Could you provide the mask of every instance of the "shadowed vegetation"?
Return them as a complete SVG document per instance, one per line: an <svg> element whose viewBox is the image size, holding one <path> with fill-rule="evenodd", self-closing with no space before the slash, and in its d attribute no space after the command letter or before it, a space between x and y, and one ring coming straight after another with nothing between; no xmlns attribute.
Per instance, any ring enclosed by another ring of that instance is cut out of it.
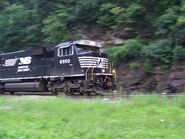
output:
<svg viewBox="0 0 185 139"><path fill-rule="evenodd" d="M148 40L148 41L151 50L156 47L156 40L160 48L170 50L178 46L175 50L184 49L185 41L185 5L184 0L165 0L161 1L135 0L94 0L54 0L50 1L38 0L27 1L13 0L1 0L0 5L0 50L9 51L31 47L35 47L45 45L62 42L63 41L76 39L79 37L71 33L71 28L78 24L89 25L94 25L115 32L124 32L129 35L124 36L122 39L129 38L140 38ZM171 44L163 47L158 42L162 39L168 40ZM164 62L168 62L165 57ZM154 39L155 43L153 44Z"/></svg>

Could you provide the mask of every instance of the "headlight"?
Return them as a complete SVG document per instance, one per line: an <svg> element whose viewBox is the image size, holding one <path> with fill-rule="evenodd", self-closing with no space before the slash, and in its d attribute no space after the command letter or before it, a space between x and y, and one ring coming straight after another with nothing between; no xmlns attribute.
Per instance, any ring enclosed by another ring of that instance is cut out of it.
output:
<svg viewBox="0 0 185 139"><path fill-rule="evenodd" d="M105 73L105 69L102 69L102 73Z"/></svg>
<svg viewBox="0 0 185 139"><path fill-rule="evenodd" d="M82 74L84 71L84 69L82 69Z"/></svg>
<svg viewBox="0 0 185 139"><path fill-rule="evenodd" d="M112 70L112 72L114 75L116 71L114 70Z"/></svg>

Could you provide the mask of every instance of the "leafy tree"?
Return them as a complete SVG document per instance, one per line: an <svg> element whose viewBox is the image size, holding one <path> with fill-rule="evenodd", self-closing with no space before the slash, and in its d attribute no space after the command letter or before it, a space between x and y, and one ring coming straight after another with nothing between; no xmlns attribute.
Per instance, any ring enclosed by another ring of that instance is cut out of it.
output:
<svg viewBox="0 0 185 139"><path fill-rule="evenodd" d="M174 45L181 45L185 46L185 4L184 2L180 8L179 13L179 15L177 19L176 23L173 28L173 30L169 33L168 37L176 44Z"/></svg>
<svg viewBox="0 0 185 139"><path fill-rule="evenodd" d="M116 24L116 22L114 18L115 18L114 15L114 13L118 13L117 14L120 12L116 12L115 9L115 8L119 8L115 6L117 5L115 5L111 3L105 3L107 4L103 4L100 9L100 16L98 18L97 23L102 26L107 27L111 27Z"/></svg>
<svg viewBox="0 0 185 139"><path fill-rule="evenodd" d="M181 49L179 46L185 47L185 5L184 0L154 0L150 1L146 0L103 0L54 0L50 1L42 0L34 0L30 1L22 0L0 0L0 50L8 51L21 49L29 47L36 47L44 44L57 43L67 40L70 40L74 34L71 35L71 27L77 25L95 25L101 27L105 27L105 29L110 30L114 33L117 31L121 32L121 36L125 37L125 34L129 34L131 32L135 35L136 34L145 38L152 41L147 48L140 47L141 42L136 39L129 40L124 46L124 47L112 49L112 53L114 60L128 60L132 58L142 58L143 50L147 57L151 57L157 59L163 63L170 63L174 57ZM151 36L147 37L142 33L148 30ZM170 40L170 44L164 43L164 40ZM154 39L160 40L153 44Z"/></svg>
<svg viewBox="0 0 185 139"><path fill-rule="evenodd" d="M137 21L138 17L142 16L143 12L144 11L142 6L139 4L135 3L131 3L128 7L129 8L126 8L125 12L125 16L126 22L130 23L135 22Z"/></svg>
<svg viewBox="0 0 185 139"><path fill-rule="evenodd" d="M164 14L162 15L157 19L156 24L155 24L158 30L156 33L158 34L156 35L163 35L163 37L167 36L175 27L178 17L179 8L178 6L174 6L166 10Z"/></svg>
<svg viewBox="0 0 185 139"><path fill-rule="evenodd" d="M124 45L122 50L117 53L117 58L118 56L119 61L127 61L133 59L140 58L142 54L142 47L145 45L143 41L138 39L131 39L127 41L126 41Z"/></svg>
<svg viewBox="0 0 185 139"><path fill-rule="evenodd" d="M144 48L143 51L143 52L145 55L145 57L154 59L159 60L159 62L163 63L165 65L170 65L172 63L173 59L173 54L172 50L173 52L172 44L170 40L160 40L160 41L153 43L152 43Z"/></svg>
<svg viewBox="0 0 185 139"><path fill-rule="evenodd" d="M8 2L5 0L1 0L0 3L0 10L3 10L7 5L8 7Z"/></svg>
<svg viewBox="0 0 185 139"><path fill-rule="evenodd" d="M181 46L176 46L173 51L173 59L176 61L185 59L185 48Z"/></svg>
<svg viewBox="0 0 185 139"><path fill-rule="evenodd" d="M140 58L142 57L142 50L145 45L146 45L145 42L139 39L129 39L131 40L126 41L124 45L119 47L114 47L108 50L108 53L110 58L115 65L118 65L118 63L123 62L130 61L128 60Z"/></svg>
<svg viewBox="0 0 185 139"><path fill-rule="evenodd" d="M185 25L185 3L183 3L181 8L180 9L181 14L180 15L177 20L177 25L180 26Z"/></svg>
<svg viewBox="0 0 185 139"><path fill-rule="evenodd" d="M60 5L59 11L58 9L54 14L53 14L47 17L43 22L44 26L43 30L42 30L45 36L45 41L48 43L58 43L65 40L69 40L71 38L70 35L70 34L67 27L67 21L69 20L68 16L69 18L69 13L67 13L64 6Z"/></svg>
<svg viewBox="0 0 185 139"><path fill-rule="evenodd" d="M85 23L95 22L97 18L98 14L97 16L97 9L99 9L99 0L78 0L76 3L76 5L74 9L74 13L76 17L76 20L78 21L87 22Z"/></svg>
<svg viewBox="0 0 185 139"><path fill-rule="evenodd" d="M2 50L8 50L6 51L13 50L17 50L21 48L29 47L33 47L37 46L38 40L39 40L39 36L37 36L37 31L36 33L37 27L36 23L35 25L34 22L34 16L33 11L29 10L28 10L23 6L19 4L13 4L9 6L0 14L0 46Z"/></svg>

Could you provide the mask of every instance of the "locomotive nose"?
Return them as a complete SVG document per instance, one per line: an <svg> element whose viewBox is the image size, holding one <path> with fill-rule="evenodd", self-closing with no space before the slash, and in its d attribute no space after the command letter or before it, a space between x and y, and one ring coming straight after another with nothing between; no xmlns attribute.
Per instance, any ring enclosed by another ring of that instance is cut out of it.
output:
<svg viewBox="0 0 185 139"><path fill-rule="evenodd" d="M96 68L101 69L99 68L104 69L108 69L108 65L109 63L108 58L97 56L88 55L90 56L85 55L87 56L80 56L78 57L81 68Z"/></svg>

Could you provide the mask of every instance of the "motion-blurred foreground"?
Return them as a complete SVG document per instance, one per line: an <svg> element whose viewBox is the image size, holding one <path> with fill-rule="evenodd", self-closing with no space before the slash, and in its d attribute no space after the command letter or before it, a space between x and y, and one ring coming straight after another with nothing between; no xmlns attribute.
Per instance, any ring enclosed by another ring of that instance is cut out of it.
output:
<svg viewBox="0 0 185 139"><path fill-rule="evenodd" d="M140 96L136 96L132 97L128 100L124 100L115 101L104 99L105 100L93 99L91 100L87 99L77 100L51 96L47 97L35 96L25 96L19 97L5 96L0 98L0 139L8 139L6 138L14 139L25 139L30 138L51 139L56 138L69 139L73 138L88 139L92 138L101 139L126 138L131 139L135 138L140 139L152 138L165 139L180 139L184 138L185 118L184 113L185 97L175 97L173 101L170 104L166 97L160 98L157 96L150 96L146 97Z"/></svg>

